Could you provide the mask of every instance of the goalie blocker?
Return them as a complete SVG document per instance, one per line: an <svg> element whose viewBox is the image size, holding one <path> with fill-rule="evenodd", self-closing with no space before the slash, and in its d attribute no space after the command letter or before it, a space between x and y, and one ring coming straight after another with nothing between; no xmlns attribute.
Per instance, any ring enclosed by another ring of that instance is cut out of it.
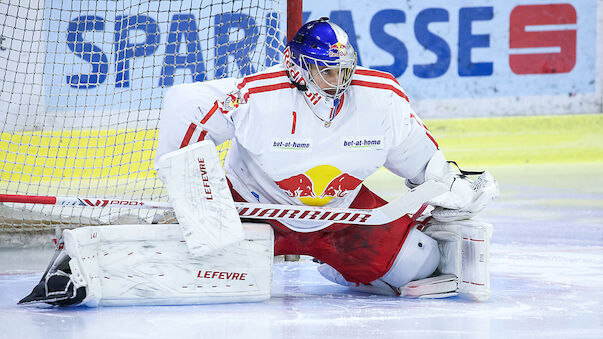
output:
<svg viewBox="0 0 603 339"><path fill-rule="evenodd" d="M199 257L191 255L184 240L180 226L176 224L166 225L123 225L80 228L63 232L62 249L58 249L46 272L31 294L21 300L19 304L46 303L62 306L83 305L93 307L101 305L175 305L262 301L270 298L273 256L273 232L269 225L261 223L243 223L244 240L217 250L212 254Z"/></svg>

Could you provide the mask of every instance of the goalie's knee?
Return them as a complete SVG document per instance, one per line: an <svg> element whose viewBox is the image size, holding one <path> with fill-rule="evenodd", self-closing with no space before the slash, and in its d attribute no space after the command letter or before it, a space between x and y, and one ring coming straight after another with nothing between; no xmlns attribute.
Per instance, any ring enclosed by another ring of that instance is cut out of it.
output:
<svg viewBox="0 0 603 339"><path fill-rule="evenodd" d="M326 264L319 266L319 271L321 275L331 281L348 287L353 290L375 294L386 295L400 295L399 287L403 286L413 280L421 279L430 276L436 269L440 260L440 255L437 242L416 228L412 228L389 270L381 277L373 281L368 285L349 282L338 272L333 268Z"/></svg>
<svg viewBox="0 0 603 339"><path fill-rule="evenodd" d="M410 281L424 278L430 276L436 269L440 260L440 254L437 241L413 227L407 237L393 264L386 274L380 279L392 286L397 287L402 286Z"/></svg>

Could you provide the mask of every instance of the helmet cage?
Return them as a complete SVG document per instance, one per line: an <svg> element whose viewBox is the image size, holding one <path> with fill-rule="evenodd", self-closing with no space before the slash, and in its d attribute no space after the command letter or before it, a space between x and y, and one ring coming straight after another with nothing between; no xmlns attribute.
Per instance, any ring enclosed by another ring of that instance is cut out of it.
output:
<svg viewBox="0 0 603 339"><path fill-rule="evenodd" d="M357 63L356 53L353 51L353 58L341 58L337 61L331 62L301 54L299 58L301 68L305 71L307 80L314 84L319 92L326 97L334 99L341 97L351 82ZM337 83L333 83L327 80L323 74L335 69L338 75L337 79ZM327 85L329 87L321 88L316 81L316 77L320 77L321 82ZM317 69L314 71L311 69L313 68Z"/></svg>

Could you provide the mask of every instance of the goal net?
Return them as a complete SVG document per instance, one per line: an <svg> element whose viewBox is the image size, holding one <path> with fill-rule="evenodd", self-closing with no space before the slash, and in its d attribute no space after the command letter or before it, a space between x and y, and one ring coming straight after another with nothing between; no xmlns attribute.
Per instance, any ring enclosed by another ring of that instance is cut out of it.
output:
<svg viewBox="0 0 603 339"><path fill-rule="evenodd" d="M97 197L142 200L167 201L167 194L153 167L162 97L167 88L176 84L249 74L279 63L285 39L285 2L276 0L188 1L103 0L83 1L7 0L0 2L0 146L0 193L15 194ZM0 203L0 246L14 246L23 243L31 244L35 234L41 234L44 242L56 227L71 228L83 225L166 222L171 218L165 211L91 208ZM223 156L228 147L221 146Z"/></svg>

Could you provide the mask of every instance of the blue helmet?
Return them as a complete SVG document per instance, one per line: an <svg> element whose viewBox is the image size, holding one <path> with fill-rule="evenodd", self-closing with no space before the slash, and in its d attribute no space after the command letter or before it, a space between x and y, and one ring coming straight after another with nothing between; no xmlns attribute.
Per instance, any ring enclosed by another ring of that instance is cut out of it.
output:
<svg viewBox="0 0 603 339"><path fill-rule="evenodd" d="M289 71L292 81L302 90L309 85L326 97L337 99L342 95L351 82L357 63L356 53L349 41L347 32L324 17L317 20L308 22L301 27L293 38L287 45L285 53L285 66Z"/></svg>

